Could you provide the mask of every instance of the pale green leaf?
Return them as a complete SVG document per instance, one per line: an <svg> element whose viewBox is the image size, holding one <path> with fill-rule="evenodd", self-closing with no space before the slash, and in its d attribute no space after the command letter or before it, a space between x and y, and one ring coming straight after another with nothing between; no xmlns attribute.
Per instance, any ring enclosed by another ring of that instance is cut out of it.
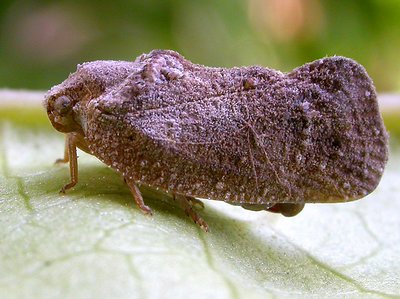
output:
<svg viewBox="0 0 400 299"><path fill-rule="evenodd" d="M144 190L146 203L154 210L154 217L144 216L134 204L129 191L120 176L93 157L79 152L79 184L65 195L57 193L69 179L68 165L53 165L54 161L63 155L63 136L52 129L45 119L45 111L23 108L0 108L0 298L225 298L361 297L378 298L390 298L400 296L400 176L399 168L400 150L392 150L389 165L377 190L366 198L352 203L307 205L302 213L292 219L265 212L252 212L220 202L205 201L205 209L200 212L211 228L211 232L205 233L195 225L164 195L148 189Z"/></svg>

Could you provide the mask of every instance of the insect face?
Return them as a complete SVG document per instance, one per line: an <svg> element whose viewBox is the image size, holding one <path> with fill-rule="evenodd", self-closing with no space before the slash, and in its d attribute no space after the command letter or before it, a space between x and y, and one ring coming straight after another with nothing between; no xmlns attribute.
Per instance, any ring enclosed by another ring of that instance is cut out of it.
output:
<svg viewBox="0 0 400 299"><path fill-rule="evenodd" d="M137 66L129 64L125 62L107 61L96 61L79 65L76 72L72 74L62 83L53 87L46 95L44 103L50 120L53 126L59 131L65 133L75 132L84 135L86 124L86 107L90 100L94 99L102 95L106 89L110 90L113 86L121 83L130 74L137 71Z"/></svg>

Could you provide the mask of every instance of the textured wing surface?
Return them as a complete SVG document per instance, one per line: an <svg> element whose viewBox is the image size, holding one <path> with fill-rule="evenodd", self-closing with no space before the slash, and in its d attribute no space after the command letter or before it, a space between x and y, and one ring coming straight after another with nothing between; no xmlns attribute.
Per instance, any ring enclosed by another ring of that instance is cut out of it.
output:
<svg viewBox="0 0 400 299"><path fill-rule="evenodd" d="M102 142L116 143L114 157L102 157L105 162L147 184L180 193L235 202L259 203L268 202L317 202L349 200L359 198L373 190L379 181L387 158L387 137L378 110L374 88L364 69L353 61L338 57L324 59L301 67L286 75L279 72L259 67L225 69L219 68L208 68L190 63L174 52L158 51L141 57L135 63L141 65L141 71L130 76L120 87L92 103L96 110L92 127L106 126L107 138L101 135ZM92 138L93 144L102 143ZM106 124L112 120L113 128Z"/></svg>

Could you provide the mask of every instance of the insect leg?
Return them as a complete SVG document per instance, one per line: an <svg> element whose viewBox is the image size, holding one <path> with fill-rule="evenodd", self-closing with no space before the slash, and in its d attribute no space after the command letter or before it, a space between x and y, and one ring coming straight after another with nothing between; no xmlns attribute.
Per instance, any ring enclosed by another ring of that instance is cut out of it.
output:
<svg viewBox="0 0 400 299"><path fill-rule="evenodd" d="M199 208L204 209L204 204L201 200L195 199L197 198L186 196L188 197L186 197L192 207L196 207Z"/></svg>
<svg viewBox="0 0 400 299"><path fill-rule="evenodd" d="M78 165L77 161L76 142L76 137L72 134L67 134L66 141L66 155L69 162L70 170L70 176L71 180L69 184L65 185L60 191L60 193L65 193L65 191L73 187L77 184L78 180Z"/></svg>
<svg viewBox="0 0 400 299"><path fill-rule="evenodd" d="M69 162L68 147L68 134L66 134L65 139L65 140L64 157L56 160L54 164L65 163Z"/></svg>
<svg viewBox="0 0 400 299"><path fill-rule="evenodd" d="M185 214L191 218L196 224L200 226L200 228L207 232L209 231L209 228L207 224L199 215L195 210L194 207L195 204L198 204L199 200L195 199L195 198L178 194L173 194L173 199L182 207L185 212Z"/></svg>
<svg viewBox="0 0 400 299"><path fill-rule="evenodd" d="M305 204L303 203L278 203L276 204L275 204L271 207L267 209L267 211L276 213L280 213L285 216L287 217L291 217L296 215L301 212L304 207Z"/></svg>
<svg viewBox="0 0 400 299"><path fill-rule="evenodd" d="M144 214L151 215L153 214L151 208L146 205L145 204L142 196L140 192L140 191L135 183L125 178L124 179L130 190L138 207L141 209Z"/></svg>

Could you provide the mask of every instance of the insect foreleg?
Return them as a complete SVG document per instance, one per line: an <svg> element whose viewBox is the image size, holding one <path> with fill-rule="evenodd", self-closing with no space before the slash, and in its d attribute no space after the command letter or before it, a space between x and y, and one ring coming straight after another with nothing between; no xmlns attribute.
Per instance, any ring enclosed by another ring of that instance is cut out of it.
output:
<svg viewBox="0 0 400 299"><path fill-rule="evenodd" d="M65 191L73 187L77 184L78 180L78 168L77 157L76 142L76 138L74 134L68 133L66 139L66 152L64 158L65 162L69 161L70 171L70 176L71 180L69 184L65 185L60 191L60 193L65 193Z"/></svg>
<svg viewBox="0 0 400 299"><path fill-rule="evenodd" d="M68 147L68 134L66 134L65 140L64 157L56 160L54 164L65 163L69 162Z"/></svg>

